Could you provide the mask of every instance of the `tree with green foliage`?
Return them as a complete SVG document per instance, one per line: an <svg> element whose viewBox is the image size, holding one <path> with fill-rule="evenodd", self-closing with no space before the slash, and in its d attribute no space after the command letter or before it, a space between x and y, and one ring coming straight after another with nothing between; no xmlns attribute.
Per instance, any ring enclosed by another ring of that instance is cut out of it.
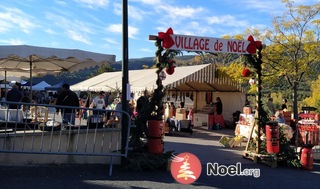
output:
<svg viewBox="0 0 320 189"><path fill-rule="evenodd" d="M276 81L283 78L291 88L293 93L293 104L294 118L298 119L298 106L297 93L299 84L302 82L314 73L314 69L316 65L320 61L319 54L320 20L319 18L320 4L319 2L313 5L307 6L302 5L294 6L294 2L287 0L282 0L288 10L284 12L283 16L275 17L273 21L273 29L267 31L263 42L267 45L263 52L263 58L264 73L267 73Z"/></svg>
<svg viewBox="0 0 320 189"><path fill-rule="evenodd" d="M319 75L317 80L312 82L311 83L311 87L312 95L309 97L305 99L304 100L302 104L306 106L306 105L310 106L315 107L317 108L317 112L320 112L320 75Z"/></svg>
<svg viewBox="0 0 320 189"><path fill-rule="evenodd" d="M91 74L91 77L93 77L100 74L107 72L113 72L114 70L111 66L110 64L104 64L100 66L94 74Z"/></svg>

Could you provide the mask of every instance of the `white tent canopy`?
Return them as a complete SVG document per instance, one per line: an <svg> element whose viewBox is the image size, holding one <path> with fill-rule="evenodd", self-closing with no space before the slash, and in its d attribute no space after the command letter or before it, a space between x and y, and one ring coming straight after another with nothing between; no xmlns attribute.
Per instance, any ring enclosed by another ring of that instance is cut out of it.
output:
<svg viewBox="0 0 320 189"><path fill-rule="evenodd" d="M243 92L243 90L237 83L226 77L221 76L217 77L215 72L216 70L214 64L203 64L203 65L176 67L175 72L171 75L167 75L165 80L163 80L163 84L167 90L192 91L208 91L231 92ZM107 72L83 81L71 86L71 89L77 91L111 91L117 89L121 90L122 84L122 72L120 71L118 72ZM129 83L131 87L131 91L138 92L146 90L152 91L157 87L156 84L157 77L156 73L156 69L145 69L141 70L129 70Z"/></svg>
<svg viewBox="0 0 320 189"><path fill-rule="evenodd" d="M0 84L0 88L2 89L3 88L11 89L12 87L8 84Z"/></svg>
<svg viewBox="0 0 320 189"><path fill-rule="evenodd" d="M45 86L46 87L52 86L44 81L43 81L37 84L32 87L34 91L38 91L45 90Z"/></svg>

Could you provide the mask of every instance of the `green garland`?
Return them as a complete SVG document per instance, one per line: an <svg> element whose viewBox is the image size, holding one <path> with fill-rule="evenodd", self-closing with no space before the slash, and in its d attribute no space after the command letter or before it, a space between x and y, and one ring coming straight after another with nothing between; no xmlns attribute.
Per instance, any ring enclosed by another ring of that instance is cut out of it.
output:
<svg viewBox="0 0 320 189"><path fill-rule="evenodd" d="M181 54L181 51L174 50L168 49L164 49L164 47L162 45L162 40L158 38L155 43L155 45L157 48L157 50L155 54L156 56L156 65L157 69L156 73L158 74L165 68L169 69L170 65L172 65L174 62L175 64L174 57L177 55Z"/></svg>
<svg viewBox="0 0 320 189"><path fill-rule="evenodd" d="M156 69L157 78L157 82L156 80L157 87L153 93L153 94L150 101L148 111L148 120L162 120L163 114L163 104L162 100L164 97L164 86L162 85L162 81L159 77L160 72L164 69L170 69L170 65L171 66L175 63L174 58L176 55L180 54L180 51L172 50L168 49L164 49L162 45L162 40L158 38L155 43L157 47L156 56L156 63L157 71Z"/></svg>

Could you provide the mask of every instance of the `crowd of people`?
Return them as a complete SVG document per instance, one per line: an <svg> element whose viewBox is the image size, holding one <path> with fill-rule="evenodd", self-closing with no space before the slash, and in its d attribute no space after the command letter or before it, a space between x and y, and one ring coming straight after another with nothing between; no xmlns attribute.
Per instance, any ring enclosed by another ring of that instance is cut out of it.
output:
<svg viewBox="0 0 320 189"><path fill-rule="evenodd" d="M75 119L78 118L87 120L91 116L99 116L103 117L105 122L115 122L121 120L122 111L122 104L118 93L116 96L109 92L101 91L97 93L89 93L81 98L78 94L71 90L69 84L64 84L61 91L55 92L55 96L50 97L56 99L55 103L56 107L56 113L61 115L63 124L68 124L75 125ZM40 92L35 92L32 99L30 98L28 90L22 89L20 83L15 83L10 90L5 94L1 94L6 96L6 99L9 103L8 108L11 109L23 108L23 112L27 110L31 107L19 105L17 102L29 103L37 103L42 104L48 103ZM285 123L282 111L287 110L288 106L287 103L288 103L287 99L283 99L283 103L281 104L281 108L277 110L272 98L269 98L266 104L269 116L280 123ZM165 119L176 117L176 104L173 102L167 102L164 106L164 113ZM223 105L220 97L216 97L216 101L212 105L213 108L212 113L218 115L222 115L223 109ZM129 115L134 119L137 117L138 111L137 112L133 101L129 104L128 111ZM178 108L184 108L184 104L182 102ZM170 114L167 113L166 109L170 110ZM188 115L188 119L193 116ZM68 106L66 107L58 107L60 106ZM73 107L80 107L78 109ZM11 102L15 102L17 103L10 103Z"/></svg>
<svg viewBox="0 0 320 189"><path fill-rule="evenodd" d="M121 119L121 115L122 105L118 93L116 97L112 96L110 92L106 92L102 91L96 94L94 93L87 94L86 97L79 98L81 96L71 90L69 84L63 84L61 90L53 93L49 96L45 95L43 91L34 91L31 100L30 95L30 90L21 87L21 83L13 83L10 90L2 90L1 95L3 99L3 105L10 109L18 109L23 108L23 112L30 110L30 106L23 106L22 104L26 103L37 104L49 104L51 99L55 99L53 105L57 105L55 109L57 114L61 114L63 124L69 124L74 125L76 117L83 119L88 119L89 116L99 115L105 117L105 121L111 120L118 121ZM134 109L133 103L130 103L129 110L128 114L133 115Z"/></svg>
<svg viewBox="0 0 320 189"><path fill-rule="evenodd" d="M111 93L109 93L102 91L98 93L88 94L85 99L79 98L77 94L70 90L70 86L64 83L62 92L59 95L57 99L56 105L61 106L81 107L78 110L73 108L73 113L65 107L63 119L65 124L69 123L74 124L76 117L84 119L88 119L91 115L91 117L99 118L99 120L104 121L108 123L119 122L121 119L122 110L122 106L121 101L119 97L111 98ZM132 115L134 111L130 109L129 113ZM59 109L56 110L59 112Z"/></svg>

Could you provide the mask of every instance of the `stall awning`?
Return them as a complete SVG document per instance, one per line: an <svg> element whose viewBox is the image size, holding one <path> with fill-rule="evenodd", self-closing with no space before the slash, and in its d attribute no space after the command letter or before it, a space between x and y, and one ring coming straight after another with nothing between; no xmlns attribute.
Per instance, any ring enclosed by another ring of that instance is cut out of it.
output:
<svg viewBox="0 0 320 189"><path fill-rule="evenodd" d="M165 86L167 90L190 91L188 90L201 91L206 91L229 92L244 92L243 86L242 88L239 83L233 81L229 78L226 76L220 75L216 73L216 68L214 64L206 64L205 66L200 69L191 69L194 71L184 77L182 77L178 80L168 84Z"/></svg>
<svg viewBox="0 0 320 189"><path fill-rule="evenodd" d="M231 79L224 76L215 75L216 69L214 64L205 64L201 65L178 67L175 68L175 72L171 75L167 75L166 79L163 80L163 84L168 91L173 90L188 91L192 90L197 91L210 91L233 92L242 92L245 90L236 82L231 81ZM104 73L81 82L71 86L71 89L77 91L111 91L117 89L121 90L122 84L122 72L121 71L117 72L110 72ZM156 73L156 69L145 69L141 70L129 70L129 83L131 87L131 91L142 91L146 90L153 91L156 87L156 80L157 78Z"/></svg>

